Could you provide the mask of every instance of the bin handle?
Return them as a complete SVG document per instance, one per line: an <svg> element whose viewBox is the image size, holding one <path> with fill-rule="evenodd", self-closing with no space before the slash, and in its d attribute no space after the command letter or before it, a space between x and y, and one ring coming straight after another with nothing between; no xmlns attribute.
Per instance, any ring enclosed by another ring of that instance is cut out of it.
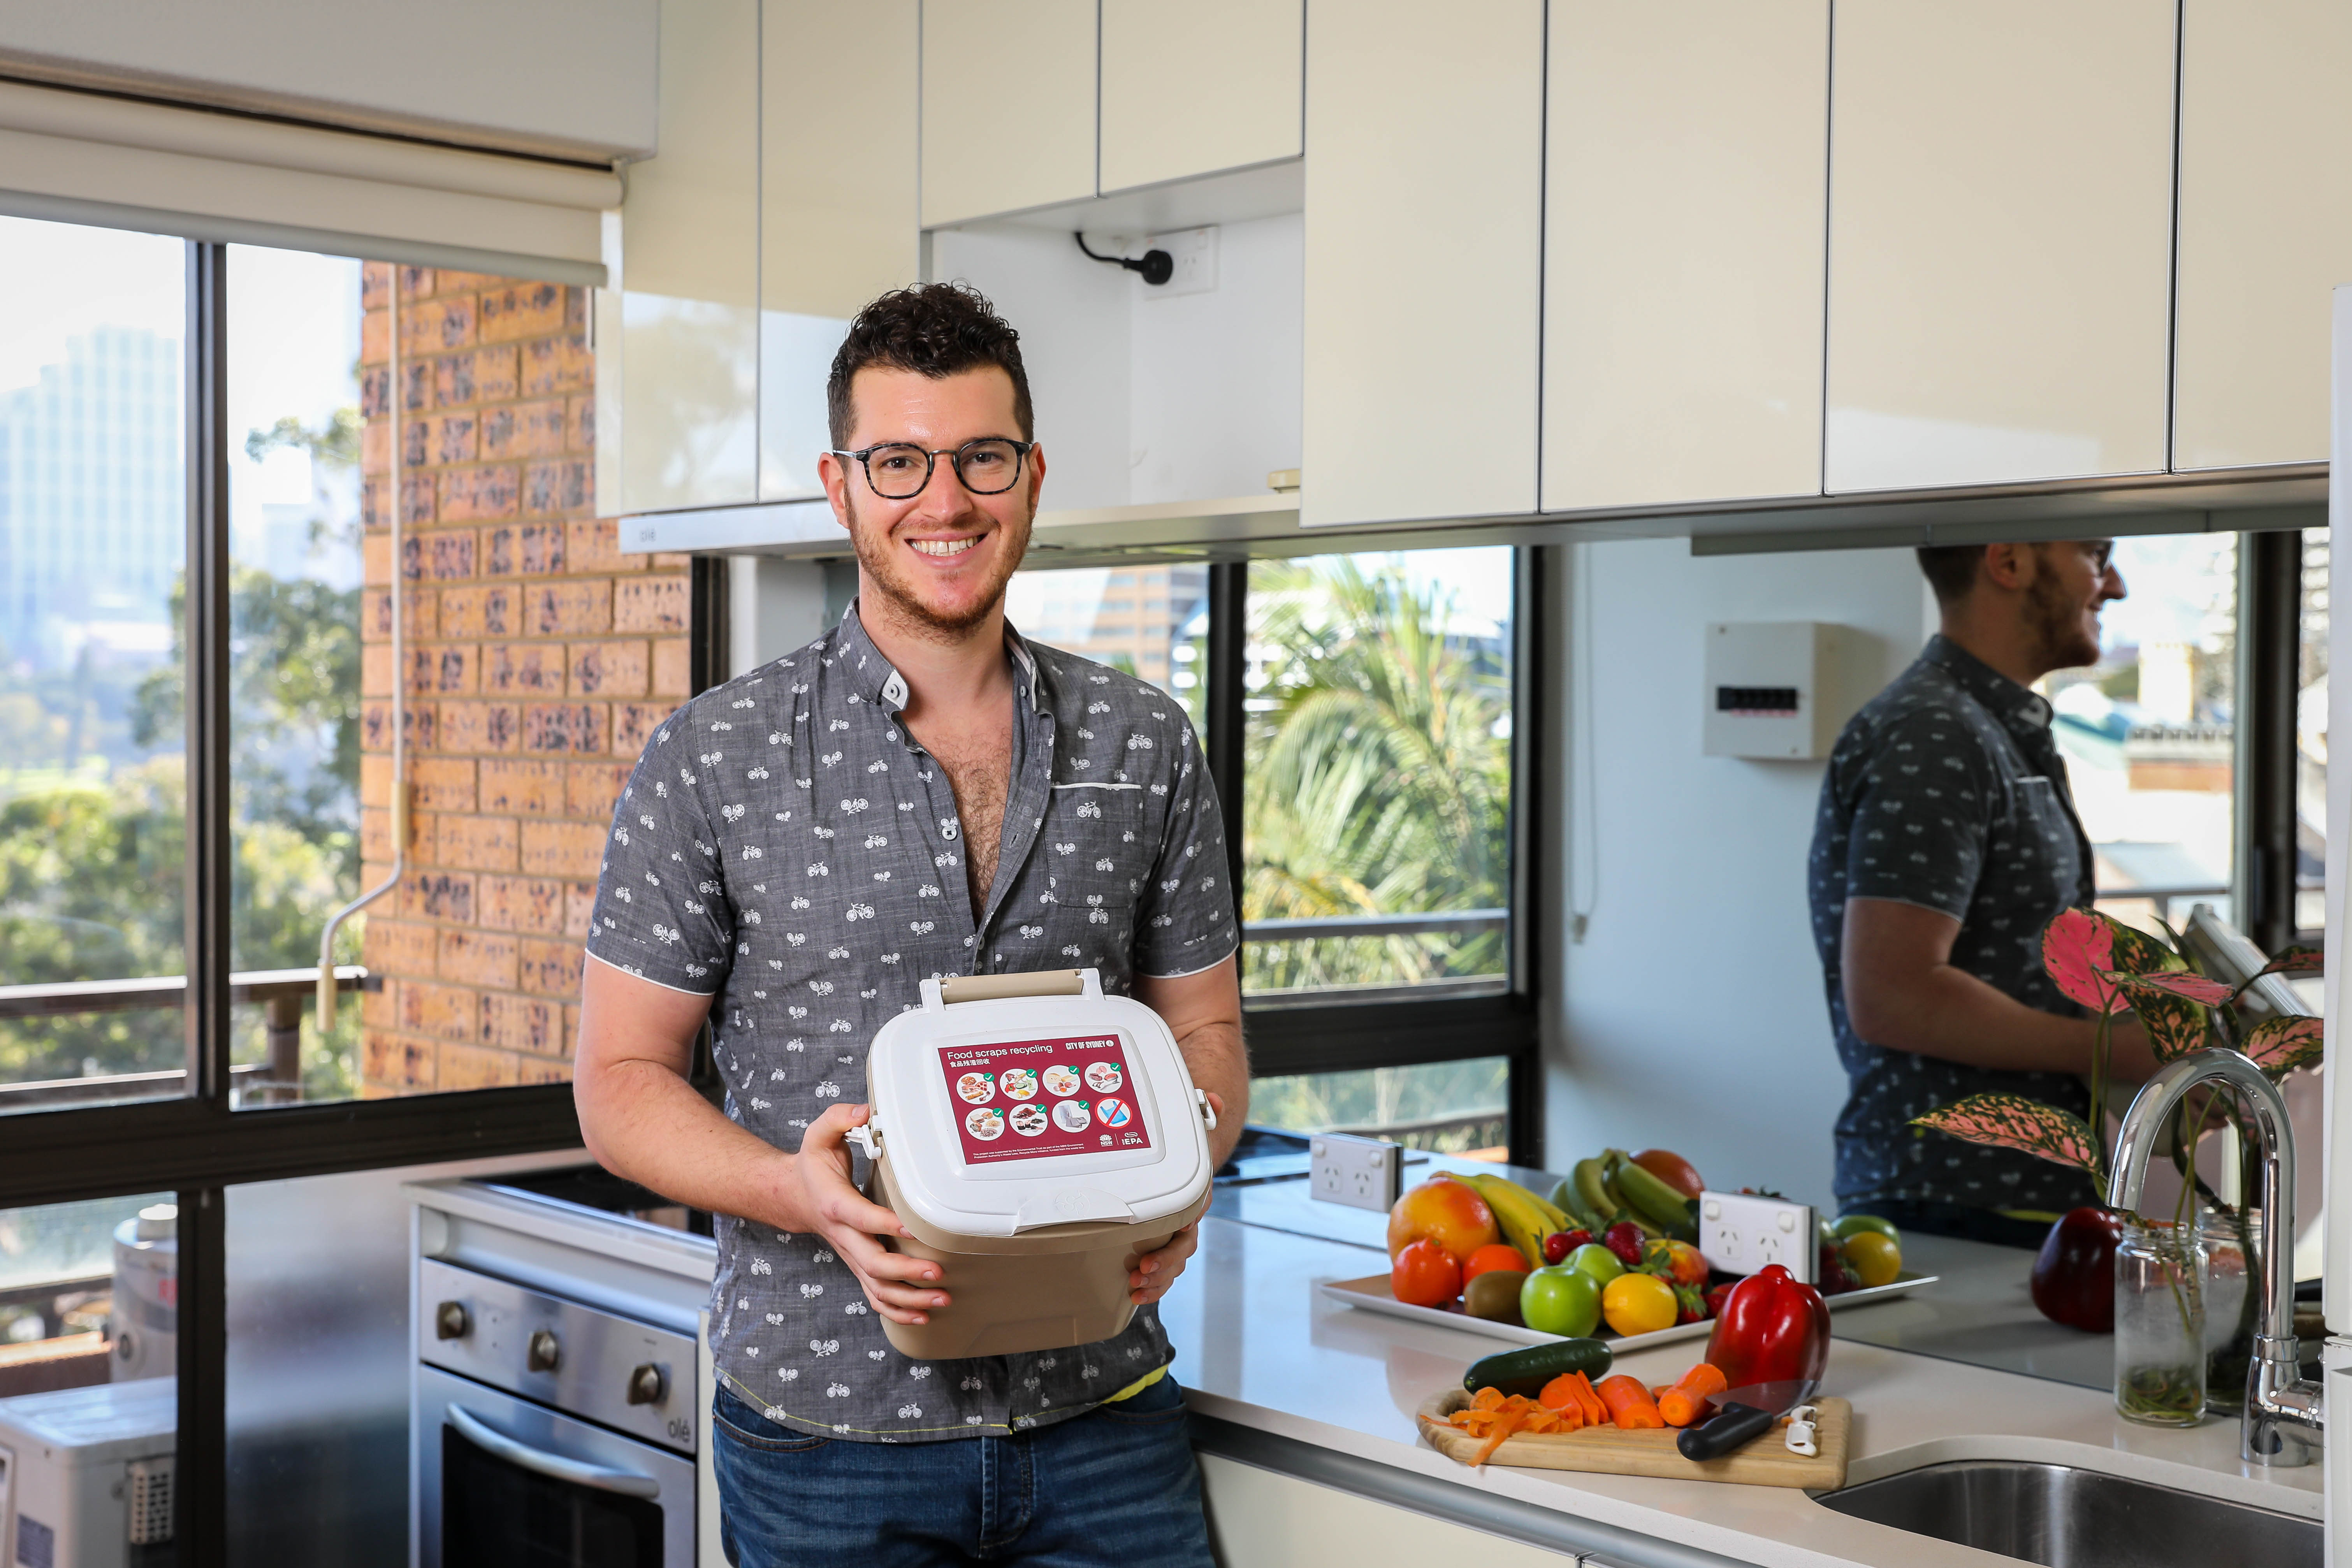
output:
<svg viewBox="0 0 2352 1568"><path fill-rule="evenodd" d="M939 985L942 1004L1050 995L1101 995L1098 973L1096 970L1066 969L1017 973L941 977Z"/></svg>

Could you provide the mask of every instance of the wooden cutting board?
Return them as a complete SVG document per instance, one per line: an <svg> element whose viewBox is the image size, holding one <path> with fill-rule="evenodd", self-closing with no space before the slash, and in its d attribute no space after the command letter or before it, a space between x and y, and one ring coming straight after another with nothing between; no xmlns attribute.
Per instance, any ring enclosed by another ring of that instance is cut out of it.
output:
<svg viewBox="0 0 2352 1568"><path fill-rule="evenodd" d="M1832 1490L1844 1485L1853 1415L1848 1401L1826 1396L1816 1401L1818 1457L1801 1457L1785 1447L1785 1426L1778 1425L1732 1454L1706 1463L1685 1459L1675 1447L1679 1433L1673 1428L1627 1431L1612 1426L1587 1427L1571 1434L1516 1434L1502 1443L1487 1462L1517 1467ZM1485 1441L1450 1424L1445 1417L1470 1404L1470 1396L1459 1387L1429 1397L1417 1411L1421 1430L1436 1448L1460 1462L1468 1463Z"/></svg>

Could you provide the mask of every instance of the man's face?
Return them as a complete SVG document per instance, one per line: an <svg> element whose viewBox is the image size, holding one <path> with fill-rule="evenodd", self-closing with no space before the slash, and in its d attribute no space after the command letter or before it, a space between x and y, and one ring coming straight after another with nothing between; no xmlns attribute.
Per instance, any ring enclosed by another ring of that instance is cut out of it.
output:
<svg viewBox="0 0 2352 1568"><path fill-rule="evenodd" d="M878 367L861 368L850 383L853 427L845 449L860 450L879 443L902 442L940 453L924 489L910 500L889 500L874 493L861 462L828 456L820 459L820 471L837 518L846 529L871 589L906 617L940 633L961 633L982 622L997 605L1026 548L1044 469L1042 451L1032 447L1012 489L997 494L974 495L959 478L950 454L967 442L985 437L1020 439L1011 377L1000 368L987 366L936 379L911 372Z"/></svg>
<svg viewBox="0 0 2352 1568"><path fill-rule="evenodd" d="M2112 540L2053 542L2034 547L2037 566L2028 591L2024 612L2040 646L2041 663L2052 669L2095 664L2100 657L2100 614L2105 603L2126 597L2126 584L2112 561Z"/></svg>

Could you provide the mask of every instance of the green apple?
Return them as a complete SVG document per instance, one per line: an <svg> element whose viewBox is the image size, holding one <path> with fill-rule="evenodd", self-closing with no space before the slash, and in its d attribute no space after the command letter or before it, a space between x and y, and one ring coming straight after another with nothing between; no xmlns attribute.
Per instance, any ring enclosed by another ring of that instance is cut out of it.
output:
<svg viewBox="0 0 2352 1568"><path fill-rule="evenodd" d="M1588 1273L1564 1264L1546 1267L1529 1273L1520 1288L1519 1310L1525 1325L1539 1331L1571 1337L1591 1336L1600 1321L1601 1286Z"/></svg>
<svg viewBox="0 0 2352 1568"><path fill-rule="evenodd" d="M1604 1286L1626 1272L1622 1261L1605 1246L1595 1243L1578 1247L1564 1260L1565 1266L1580 1270L1590 1277L1600 1286Z"/></svg>

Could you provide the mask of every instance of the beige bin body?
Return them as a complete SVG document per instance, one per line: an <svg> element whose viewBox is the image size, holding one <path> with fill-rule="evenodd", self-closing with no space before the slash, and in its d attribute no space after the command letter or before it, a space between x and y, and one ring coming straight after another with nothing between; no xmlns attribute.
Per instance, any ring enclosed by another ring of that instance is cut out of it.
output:
<svg viewBox="0 0 2352 1568"><path fill-rule="evenodd" d="M887 1024L869 1050L867 1085L875 1117L848 1136L872 1161L872 1198L898 1215L911 1237L883 1238L893 1250L940 1263L949 1302L919 1326L883 1321L889 1342L905 1356L929 1361L1046 1351L1095 1343L1118 1335L1134 1316L1127 1281L1141 1254L1160 1248L1209 1207L1212 1173L1203 1121L1213 1122L1162 1019L1132 999L1104 996L1093 970L925 980L923 1004ZM968 1121L1000 1100L992 1062L1030 1080L1006 1104L1054 1109L1055 1131L1007 1117L984 1132ZM1087 1056L1088 1088L1077 1088L1076 1065ZM976 1097L954 1098L976 1079Z"/></svg>
<svg viewBox="0 0 2352 1568"><path fill-rule="evenodd" d="M1186 1212L1147 1225L1099 1221L1048 1227L1005 1238L962 1236L937 1231L896 1200L886 1155L876 1164L875 1200L898 1213L913 1238L883 1238L890 1249L940 1263L950 1306L929 1310L927 1324L907 1325L882 1320L892 1347L912 1359L940 1360L1052 1350L1097 1342L1123 1331L1134 1314L1127 1280L1141 1254L1159 1248L1208 1208L1208 1194Z"/></svg>

